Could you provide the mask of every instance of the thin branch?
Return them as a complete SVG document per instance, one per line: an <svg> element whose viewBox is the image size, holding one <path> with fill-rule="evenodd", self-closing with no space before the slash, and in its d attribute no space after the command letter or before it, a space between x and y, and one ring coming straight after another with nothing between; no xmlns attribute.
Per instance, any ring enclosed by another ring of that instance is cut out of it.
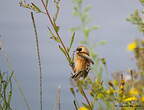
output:
<svg viewBox="0 0 144 110"><path fill-rule="evenodd" d="M56 97L56 101L55 105L54 110L61 110L61 96L60 98L61 92L61 87L60 85L57 89Z"/></svg>
<svg viewBox="0 0 144 110"><path fill-rule="evenodd" d="M73 102L75 109L75 110L79 110L78 109L75 99Z"/></svg>
<svg viewBox="0 0 144 110"><path fill-rule="evenodd" d="M60 41L61 44L64 49L65 53L66 51L66 56L67 56L69 60L68 61L70 66L71 66L72 70L73 70L73 66L72 68L71 63L71 58L65 45L64 44L64 43L59 34L55 27L55 24L53 22L51 15L50 15L48 10L43 0L39 0L41 1L43 6L44 6L46 13L47 16L49 21L50 21L51 24L57 36Z"/></svg>
<svg viewBox="0 0 144 110"><path fill-rule="evenodd" d="M90 110L92 110L92 108L88 98L85 93L83 89L82 90L84 94L84 97L86 100L89 106Z"/></svg>
<svg viewBox="0 0 144 110"><path fill-rule="evenodd" d="M41 63L40 52L39 43L37 31L34 17L33 13L31 11L31 16L33 24L35 34L36 44L37 53L38 61L39 70L40 76L40 110L42 110L43 105L41 104L43 104L42 101L43 101L42 94L42 70Z"/></svg>
<svg viewBox="0 0 144 110"><path fill-rule="evenodd" d="M80 89L81 89L82 95L85 99L89 106L90 110L92 110L92 107L86 94L83 89L81 85L79 85Z"/></svg>
<svg viewBox="0 0 144 110"><path fill-rule="evenodd" d="M56 8L56 12L54 18L53 18L56 23L56 19L57 20L60 10L60 5L59 7L60 3L61 0L55 1L57 0L54 0L54 1Z"/></svg>

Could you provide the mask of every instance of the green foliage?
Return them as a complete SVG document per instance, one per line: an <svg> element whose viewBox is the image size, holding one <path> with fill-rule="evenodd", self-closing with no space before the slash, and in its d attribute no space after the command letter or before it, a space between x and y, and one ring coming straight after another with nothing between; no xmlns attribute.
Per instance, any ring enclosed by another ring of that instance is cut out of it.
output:
<svg viewBox="0 0 144 110"><path fill-rule="evenodd" d="M75 32L74 32L71 38L70 45L68 49L69 52L74 42L75 34Z"/></svg>
<svg viewBox="0 0 144 110"><path fill-rule="evenodd" d="M136 48L133 50L136 61L136 64L139 71L141 73L144 75L144 61L143 63L144 59L144 54L143 56L144 50L144 40L142 39L137 39L134 41L136 45Z"/></svg>
<svg viewBox="0 0 144 110"><path fill-rule="evenodd" d="M144 22L140 14L144 14L142 13L141 13L137 10L135 10L133 14L129 15L131 16L127 18L127 22L128 21L134 24L139 28L137 29L141 32L144 32Z"/></svg>
<svg viewBox="0 0 144 110"><path fill-rule="evenodd" d="M73 15L77 17L80 21L82 23L76 27L71 28L71 31L79 31L83 33L84 39L85 40L80 41L80 44L86 45L89 49L90 50L90 54L95 63L93 67L91 68L93 73L97 74L96 75L96 79L95 77L94 80L93 80L89 78L84 79L86 80L81 80L77 82L77 85L80 95L82 95L85 99L90 100L87 98L91 96L93 100L94 101L87 101L87 103L84 103L82 100L82 105L91 110L95 109L94 108L95 103L99 100L103 99L105 96L105 91L106 91L101 80L102 80L102 75L104 68L106 64L106 62L104 58L100 58L98 54L95 51L95 47L97 47L99 45L103 45L107 43L106 41L102 41L92 44L93 43L89 41L90 33L91 33L99 28L98 27L94 25L95 26L90 26L91 18L89 16L89 12L92 7L93 6L88 5L86 6L82 5L84 4L84 0L73 0L74 7L73 10ZM86 94L84 91L85 88L86 92ZM84 96L87 95L89 96L87 97ZM84 89L82 89L83 87Z"/></svg>
<svg viewBox="0 0 144 110"><path fill-rule="evenodd" d="M138 0L143 4L144 4L144 0Z"/></svg>
<svg viewBox="0 0 144 110"><path fill-rule="evenodd" d="M84 0L73 0L74 6L74 10L73 15L77 17L78 17L81 22L81 24L76 27L72 28L71 31L78 31L82 32L84 36L84 40L80 42L80 43L85 45L89 47L90 51L90 53L95 62L95 64L92 68L92 72L96 73L96 77L92 78L88 77L86 79L80 80L76 82L78 91L77 95L74 88L72 90L74 91L71 91L74 96L75 100L78 94L85 98L83 99L89 100L85 102L81 99L77 100L78 104L80 102L82 103L80 104L89 110L99 109L98 108L102 110L105 108L111 110L117 110L117 108L124 110L128 110L128 109L132 110L137 108L136 107L142 106L144 102L143 98L144 88L141 83L143 84L143 75L140 73L144 73L143 67L143 61L144 63L143 56L143 48L142 44L143 40L138 43L142 46L136 47L135 54L138 54L136 58L137 64L139 68L140 71L134 72L133 70L129 71L127 75L130 75L131 79L128 81L125 79L122 72L120 72L120 76L119 80L115 80L115 78L108 82L103 82L102 79L102 75L105 66L106 69L107 67L106 58L99 58L98 54L95 53L95 48L98 44L99 45L107 43L104 41L94 44L92 44L89 40L90 33L98 27L94 26L89 27L90 17L89 19L89 14L88 14L91 7L86 6L86 8L84 8L83 4ZM131 22L137 26L140 32L144 32L144 24L143 19L140 15L139 11L137 10L127 19L130 23ZM140 80L134 78L135 75L139 75L142 79L138 79ZM137 85L136 87L137 83L141 85L140 88ZM80 108L79 105L74 105L78 107L76 108ZM102 107L101 104L105 104ZM98 105L96 107L96 109L94 105ZM131 107L132 108L127 108L127 107ZM99 103L100 100L100 105Z"/></svg>
<svg viewBox="0 0 144 110"><path fill-rule="evenodd" d="M45 2L47 8L48 4L49 0L46 0L46 4Z"/></svg>
<svg viewBox="0 0 144 110"><path fill-rule="evenodd" d="M71 28L71 31L78 31L79 30L83 32L84 37L84 41L81 42L84 44L90 43L88 41L89 35L91 32L97 29L98 29L98 27L94 25L95 26L92 26L88 27L88 26L90 22L91 21L89 16L89 12L92 7L91 5L86 5L88 6L83 7L83 4L84 0L73 0L74 7L73 8L73 15L79 18L79 19L81 23L79 26Z"/></svg>
<svg viewBox="0 0 144 110"><path fill-rule="evenodd" d="M20 1L19 3L21 7L22 7L32 10L37 13L43 13L39 7L33 3L29 4L24 1Z"/></svg>
<svg viewBox="0 0 144 110"><path fill-rule="evenodd" d="M0 103L1 101L0 106L0 110L12 110L11 105L12 90L12 80L13 72L10 73L0 72Z"/></svg>

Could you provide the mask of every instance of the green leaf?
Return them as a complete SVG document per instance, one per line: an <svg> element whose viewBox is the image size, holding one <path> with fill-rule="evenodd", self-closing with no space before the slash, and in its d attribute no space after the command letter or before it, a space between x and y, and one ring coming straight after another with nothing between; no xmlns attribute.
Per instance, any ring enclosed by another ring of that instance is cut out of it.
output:
<svg viewBox="0 0 144 110"><path fill-rule="evenodd" d="M144 4L144 0L138 0L143 4Z"/></svg>
<svg viewBox="0 0 144 110"><path fill-rule="evenodd" d="M89 108L89 105L84 103L85 102L82 102L83 106L87 108Z"/></svg>
<svg viewBox="0 0 144 110"><path fill-rule="evenodd" d="M59 49L63 52L62 53L66 54L63 48L59 45Z"/></svg>
<svg viewBox="0 0 144 110"><path fill-rule="evenodd" d="M10 91L8 97L8 104L10 105L12 95L12 91Z"/></svg>
<svg viewBox="0 0 144 110"><path fill-rule="evenodd" d="M0 71L0 85L3 78L3 77L1 73Z"/></svg>
<svg viewBox="0 0 144 110"><path fill-rule="evenodd" d="M90 28L91 31L99 29L99 26L94 26Z"/></svg>
<svg viewBox="0 0 144 110"><path fill-rule="evenodd" d="M64 49L59 45L59 48L63 54L64 54L68 61L69 61L69 58L68 58L66 53Z"/></svg>
<svg viewBox="0 0 144 110"><path fill-rule="evenodd" d="M8 82L11 82L11 80L13 76L14 72L11 72L10 76L9 77Z"/></svg>
<svg viewBox="0 0 144 110"><path fill-rule="evenodd" d="M77 31L81 28L79 27L74 27L69 29L71 30L69 31L73 32Z"/></svg>
<svg viewBox="0 0 144 110"><path fill-rule="evenodd" d="M98 99L103 99L104 97L105 96L101 93L100 92L97 96Z"/></svg>
<svg viewBox="0 0 144 110"><path fill-rule="evenodd" d="M46 8L48 5L49 0L46 0Z"/></svg>
<svg viewBox="0 0 144 110"><path fill-rule="evenodd" d="M143 19L141 15L143 12L139 12L139 11L140 10L136 9L133 14L130 15L127 19L127 21L132 22L130 23L135 24L140 32L144 32L144 23Z"/></svg>
<svg viewBox="0 0 144 110"><path fill-rule="evenodd" d="M60 42L59 38L57 38L49 27L48 28L48 29L51 35L50 39L52 39L56 41L57 43L61 43Z"/></svg>
<svg viewBox="0 0 144 110"><path fill-rule="evenodd" d="M100 81L102 79L102 75L103 69L102 65L99 65L99 69L97 75L99 76L97 76Z"/></svg>
<svg viewBox="0 0 144 110"><path fill-rule="evenodd" d="M57 37L53 36L51 36L50 39L52 39L56 41L58 43L60 43L60 41Z"/></svg>
<svg viewBox="0 0 144 110"><path fill-rule="evenodd" d="M72 15L73 14L75 16L79 16L80 15L77 11L73 11Z"/></svg>
<svg viewBox="0 0 144 110"><path fill-rule="evenodd" d="M59 26L56 25L54 18L53 19L53 24L55 25L53 25L56 32L60 31L59 30Z"/></svg>
<svg viewBox="0 0 144 110"><path fill-rule="evenodd" d="M70 88L70 90L74 97L76 97L76 96L75 92L73 88Z"/></svg>
<svg viewBox="0 0 144 110"><path fill-rule="evenodd" d="M91 5L87 5L84 9L84 12L88 12L92 7Z"/></svg>
<svg viewBox="0 0 144 110"><path fill-rule="evenodd" d="M87 39L91 30L88 28L84 28L83 33L84 31L84 35Z"/></svg>
<svg viewBox="0 0 144 110"><path fill-rule="evenodd" d="M106 65L106 59L105 58L101 58L101 60L102 64Z"/></svg>
<svg viewBox="0 0 144 110"><path fill-rule="evenodd" d="M85 45L89 43L86 41L80 41L80 44L85 44Z"/></svg>
<svg viewBox="0 0 144 110"><path fill-rule="evenodd" d="M32 9L38 13L42 12L38 6L37 6L33 3L31 3L32 7Z"/></svg>
<svg viewBox="0 0 144 110"><path fill-rule="evenodd" d="M75 31L72 35L69 48L68 51L69 52L73 44L75 36Z"/></svg>
<svg viewBox="0 0 144 110"><path fill-rule="evenodd" d="M85 0L73 0L74 3L80 4Z"/></svg>

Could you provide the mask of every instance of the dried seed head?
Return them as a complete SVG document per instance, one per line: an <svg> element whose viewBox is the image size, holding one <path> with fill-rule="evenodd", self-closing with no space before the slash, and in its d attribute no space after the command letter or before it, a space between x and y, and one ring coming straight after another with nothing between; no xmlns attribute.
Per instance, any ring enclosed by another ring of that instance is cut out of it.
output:
<svg viewBox="0 0 144 110"><path fill-rule="evenodd" d="M109 86L114 87L113 83L110 81L108 82Z"/></svg>

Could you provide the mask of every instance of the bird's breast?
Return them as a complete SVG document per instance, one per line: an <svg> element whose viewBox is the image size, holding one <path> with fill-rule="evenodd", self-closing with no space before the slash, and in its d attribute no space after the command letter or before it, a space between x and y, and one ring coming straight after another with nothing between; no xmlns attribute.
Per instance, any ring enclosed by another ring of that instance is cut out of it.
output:
<svg viewBox="0 0 144 110"><path fill-rule="evenodd" d="M88 61L84 58L80 56L77 55L75 58L75 62L74 60L75 64L75 69L74 70L76 73L84 70L87 68Z"/></svg>

